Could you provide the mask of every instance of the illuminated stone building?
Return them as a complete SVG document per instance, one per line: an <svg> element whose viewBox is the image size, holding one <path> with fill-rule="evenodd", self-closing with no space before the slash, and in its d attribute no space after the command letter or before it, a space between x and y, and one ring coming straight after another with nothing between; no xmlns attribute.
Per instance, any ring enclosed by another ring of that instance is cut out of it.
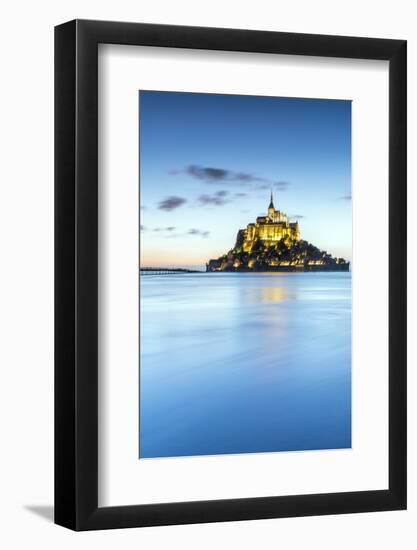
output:
<svg viewBox="0 0 417 550"><path fill-rule="evenodd" d="M266 216L261 216L256 219L256 223L251 223L247 225L246 229L239 230L236 243L236 247L241 248L245 252L251 252L255 242L259 240L266 246L272 246L282 239L289 241L300 241L300 234L298 222L289 222L286 214L274 208L272 191L271 198Z"/></svg>
<svg viewBox="0 0 417 550"><path fill-rule="evenodd" d="M289 272L312 271L349 271L350 263L342 258L334 258L325 251L321 250L312 244L300 238L300 233L298 222L290 223L286 214L275 209L271 192L271 199L266 216L260 216L256 219L256 223L249 223L245 229L239 229L234 248L216 259L210 259L206 265L206 272L234 272L238 271L247 272L256 271L260 272L275 271Z"/></svg>

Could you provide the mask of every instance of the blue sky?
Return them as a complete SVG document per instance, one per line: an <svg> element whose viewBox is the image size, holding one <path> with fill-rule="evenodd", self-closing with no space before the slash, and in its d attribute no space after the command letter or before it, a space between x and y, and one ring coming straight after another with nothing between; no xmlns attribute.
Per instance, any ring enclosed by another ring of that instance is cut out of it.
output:
<svg viewBox="0 0 417 550"><path fill-rule="evenodd" d="M351 101L141 91L139 95L140 109L140 180L141 266L203 266L209 259L218 257L233 247L238 230L265 213L268 206L271 188L273 188L275 208L285 212L293 220L298 219L302 238L335 256L351 260Z"/></svg>

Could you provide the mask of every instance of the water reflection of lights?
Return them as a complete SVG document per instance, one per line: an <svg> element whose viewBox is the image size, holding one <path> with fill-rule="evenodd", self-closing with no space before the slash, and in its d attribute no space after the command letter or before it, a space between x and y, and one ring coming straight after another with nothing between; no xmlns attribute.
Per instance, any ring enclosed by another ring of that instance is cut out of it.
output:
<svg viewBox="0 0 417 550"><path fill-rule="evenodd" d="M289 299L289 295L288 290L284 287L261 287L263 288L247 289L246 295L248 302L253 304L258 303L275 303L284 301Z"/></svg>
<svg viewBox="0 0 417 550"><path fill-rule="evenodd" d="M271 303L280 302L288 299L288 292L286 288L282 287L265 287L261 289L260 296L260 302L265 303Z"/></svg>

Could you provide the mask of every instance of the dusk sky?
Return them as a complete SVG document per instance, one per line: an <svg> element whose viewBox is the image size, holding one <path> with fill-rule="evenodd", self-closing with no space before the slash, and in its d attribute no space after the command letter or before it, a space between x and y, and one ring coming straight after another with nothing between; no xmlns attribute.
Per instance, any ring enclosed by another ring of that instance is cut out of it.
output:
<svg viewBox="0 0 417 550"><path fill-rule="evenodd" d="M267 212L272 187L275 207L284 212L294 221L299 219L301 238L334 255L351 261L351 102L347 101L141 91L139 95L140 109L140 180L141 266L203 266L209 259L219 257L234 246L237 231Z"/></svg>

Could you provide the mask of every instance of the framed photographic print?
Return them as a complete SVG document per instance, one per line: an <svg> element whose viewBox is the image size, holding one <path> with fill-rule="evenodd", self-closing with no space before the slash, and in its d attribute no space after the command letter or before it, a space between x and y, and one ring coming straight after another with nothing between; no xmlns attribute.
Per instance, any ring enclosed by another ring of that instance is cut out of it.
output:
<svg viewBox="0 0 417 550"><path fill-rule="evenodd" d="M55 27L56 328L55 333L55 522L68 528L82 530L393 510L406 508L406 41L394 40L76 20Z"/></svg>

